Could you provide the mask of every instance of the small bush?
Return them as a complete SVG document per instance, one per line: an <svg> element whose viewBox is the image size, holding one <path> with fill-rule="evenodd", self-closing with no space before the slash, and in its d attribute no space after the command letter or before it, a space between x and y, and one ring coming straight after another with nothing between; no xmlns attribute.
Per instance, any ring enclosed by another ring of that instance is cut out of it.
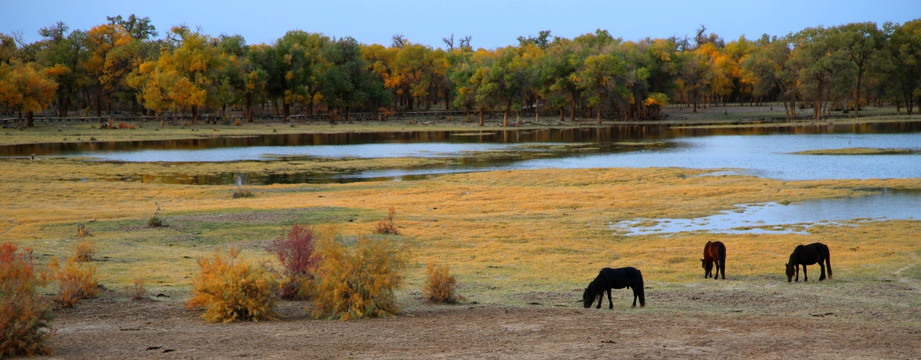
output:
<svg viewBox="0 0 921 360"><path fill-rule="evenodd" d="M239 320L250 320L254 321L275 319L275 306L278 286L275 278L260 266L254 266L242 261L236 261L239 254L237 250L231 248L228 255L224 256L219 252L213 256L210 261L206 258L202 258L198 261L202 272L193 280L193 296L187 303L188 308L205 307L205 312L201 317L210 322L222 322L227 323Z"/></svg>
<svg viewBox="0 0 921 360"><path fill-rule="evenodd" d="M50 308L47 303L43 301L40 294L36 291L41 282L35 271L31 254L27 251L17 251L17 247L10 243L1 243L0 248L0 357L25 355L30 356L51 354L50 348L45 343L49 335L49 326L48 322L51 318Z"/></svg>
<svg viewBox="0 0 921 360"><path fill-rule="evenodd" d="M390 207L388 213L388 217L386 221L379 221L375 228L375 233L382 234L390 234L397 235L399 234L398 230L393 221L393 218L395 214L395 209L392 207Z"/></svg>
<svg viewBox="0 0 921 360"><path fill-rule="evenodd" d="M92 257L95 253L94 245L91 240L83 240L85 241L78 242L75 247L74 259L79 262L88 262L92 261Z"/></svg>
<svg viewBox="0 0 921 360"><path fill-rule="evenodd" d="M95 265L88 264L79 262L75 256L67 259L62 266L57 258L52 258L48 265L48 272L43 275L45 279L58 283L58 291L51 299L60 306L66 308L71 307L77 303L80 299L92 298L96 296L98 289L98 280L95 274L96 270Z"/></svg>
<svg viewBox="0 0 921 360"><path fill-rule="evenodd" d="M394 314L401 310L393 292L402 284L402 272L406 263L404 250L386 239L376 240L360 239L353 247L349 248L330 237L319 242L318 252L322 259L317 270L315 285L314 317L346 320L373 317L382 317Z"/></svg>
<svg viewBox="0 0 921 360"><path fill-rule="evenodd" d="M294 225L285 237L279 237L267 246L265 250L276 254L283 267L283 275L285 280L281 287L281 298L286 299L302 299L308 297L305 290L310 288L310 283L314 278L314 273L317 267L318 258L314 251L314 234L311 228Z"/></svg>
<svg viewBox="0 0 921 360"><path fill-rule="evenodd" d="M148 220L147 225L148 227L153 228L158 228L166 226L162 219L157 216L153 216Z"/></svg>
<svg viewBox="0 0 921 360"><path fill-rule="evenodd" d="M90 235L88 229L82 224L78 224L77 229L77 237L86 237Z"/></svg>
<svg viewBox="0 0 921 360"><path fill-rule="evenodd" d="M232 198L246 198L254 196L249 188L250 178L250 174L243 174L239 173L235 174L234 178L236 189L233 194Z"/></svg>
<svg viewBox="0 0 921 360"><path fill-rule="evenodd" d="M452 304L456 303L460 300L456 293L456 280L454 276L449 275L449 267L445 265L436 265L430 262L427 267L427 277L423 292L424 298L429 301L439 303L447 303Z"/></svg>
<svg viewBox="0 0 921 360"><path fill-rule="evenodd" d="M129 285L125 287L125 292L131 299L136 300L140 300L146 297L145 279L142 277L138 277L134 279L133 285Z"/></svg>

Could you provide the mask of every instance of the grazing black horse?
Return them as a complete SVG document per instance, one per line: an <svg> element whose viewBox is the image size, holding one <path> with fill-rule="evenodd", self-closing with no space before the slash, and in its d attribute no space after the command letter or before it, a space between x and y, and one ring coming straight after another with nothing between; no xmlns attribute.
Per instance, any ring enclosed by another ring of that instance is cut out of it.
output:
<svg viewBox="0 0 921 360"><path fill-rule="evenodd" d="M598 302L597 308L601 307L605 291L609 300L609 308L613 310L613 303L611 297L611 288L621 289L627 287L632 288L634 295L633 307L636 307L637 299L639 299L641 308L645 306L645 299L642 275L640 271L632 267L625 267L616 269L608 268L603 268L598 275L588 286L585 290L583 297L584 308L589 308L597 298Z"/></svg>
<svg viewBox="0 0 921 360"><path fill-rule="evenodd" d="M720 241L712 242L708 241L705 245L702 262L702 266L705 271L705 278L709 278L712 275L714 279L718 279L721 272L722 274L722 278L725 279L725 270L726 248L724 244ZM716 271L712 273L714 262L716 265Z"/></svg>
<svg viewBox="0 0 921 360"><path fill-rule="evenodd" d="M803 267L804 281L808 281L806 265L812 265L818 263L821 269L821 275L819 279L821 281L826 278L826 267L827 265L828 279L832 279L832 269L830 263L830 253L828 247L820 242L807 245L798 245L790 256L789 261L786 265L786 274L790 283L793 279L795 274L796 281L798 282L799 268L800 264Z"/></svg>

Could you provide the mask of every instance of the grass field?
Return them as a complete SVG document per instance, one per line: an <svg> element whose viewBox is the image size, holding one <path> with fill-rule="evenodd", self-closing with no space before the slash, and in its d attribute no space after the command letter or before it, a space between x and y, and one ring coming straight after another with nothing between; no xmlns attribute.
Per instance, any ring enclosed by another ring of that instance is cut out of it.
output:
<svg viewBox="0 0 921 360"><path fill-rule="evenodd" d="M401 233L394 239L408 244L413 259L402 297L412 298L421 290L425 264L433 261L450 266L464 296L473 302L518 305L531 303L542 294L576 294L603 266L632 266L642 269L650 287L661 290L688 289L702 281L699 257L706 240L720 240L727 244L729 256L727 271L731 279L756 285L743 290L767 295L774 284L785 283L782 267L794 245L822 241L831 248L835 278L864 283L879 281L906 281L916 290L921 281L920 221L856 221L845 226L814 226L808 234L732 235L689 232L669 235L624 236L614 233L609 224L639 218L684 218L706 216L743 204L767 202L788 203L812 199L863 196L883 188L921 191L921 179L813 181L781 181L738 175L706 176L711 170L667 169L601 169L502 171L441 176L421 181L252 186L253 198L232 199L233 186L176 185L139 182L143 176L233 172L341 171L347 169L371 169L385 165L415 166L442 160L402 159L285 160L212 164L148 164L95 162L77 158L0 159L0 239L33 249L40 262L69 254L77 240L77 226L85 225L96 248L95 258L102 286L119 291L138 277L144 278L151 292L187 298L198 258L230 245L244 249L243 256L256 261L272 261L262 247L297 223L320 227L334 226L342 238L374 237L374 225L385 217L389 206L396 209L395 221ZM18 144L43 141L138 140L316 131L376 131L403 128L405 124L290 125L269 124L188 128L98 130L85 125L5 131L0 144ZM151 229L145 225L159 207L167 227ZM451 124L432 127L454 128ZM910 306L921 306L916 299Z"/></svg>

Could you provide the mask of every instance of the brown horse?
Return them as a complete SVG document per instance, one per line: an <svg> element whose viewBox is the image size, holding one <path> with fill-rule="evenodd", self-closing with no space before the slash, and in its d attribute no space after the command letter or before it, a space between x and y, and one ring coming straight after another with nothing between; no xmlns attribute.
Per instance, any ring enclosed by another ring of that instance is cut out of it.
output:
<svg viewBox="0 0 921 360"><path fill-rule="evenodd" d="M799 271L799 266L802 265L804 278L804 281L808 281L806 265L812 265L817 263L821 269L819 281L826 280L826 266L829 280L832 278L832 269L830 263L830 255L829 248L825 245L821 243L814 243L807 245L798 245L790 256L788 263L786 264L786 274L790 283L793 279L795 274L795 279L798 283Z"/></svg>
<svg viewBox="0 0 921 360"><path fill-rule="evenodd" d="M722 274L722 278L725 279L725 267L726 249L724 244L719 241L712 242L708 241L705 246L703 254L702 267L705 271L705 278L709 278L711 275L714 263L716 263L716 271L712 273L713 279L718 279L721 272Z"/></svg>

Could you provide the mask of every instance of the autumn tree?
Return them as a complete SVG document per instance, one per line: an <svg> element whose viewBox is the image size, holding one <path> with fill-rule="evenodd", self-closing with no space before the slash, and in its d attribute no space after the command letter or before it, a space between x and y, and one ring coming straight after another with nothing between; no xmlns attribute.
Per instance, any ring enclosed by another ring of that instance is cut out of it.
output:
<svg viewBox="0 0 921 360"><path fill-rule="evenodd" d="M18 112L20 130L24 128L22 114L26 113L27 122L24 126L33 127L33 113L46 109L52 103L57 85L51 77L45 73L41 67L35 62L23 63L17 60L13 60L9 63L0 63L0 103Z"/></svg>
<svg viewBox="0 0 921 360"><path fill-rule="evenodd" d="M93 82L96 116L101 117L102 110L105 106L107 112L111 112L111 96L114 92L123 90L125 77L138 66L141 60L135 47L136 43L135 39L119 24L106 24L93 27L86 35L84 42L90 57L82 64Z"/></svg>

